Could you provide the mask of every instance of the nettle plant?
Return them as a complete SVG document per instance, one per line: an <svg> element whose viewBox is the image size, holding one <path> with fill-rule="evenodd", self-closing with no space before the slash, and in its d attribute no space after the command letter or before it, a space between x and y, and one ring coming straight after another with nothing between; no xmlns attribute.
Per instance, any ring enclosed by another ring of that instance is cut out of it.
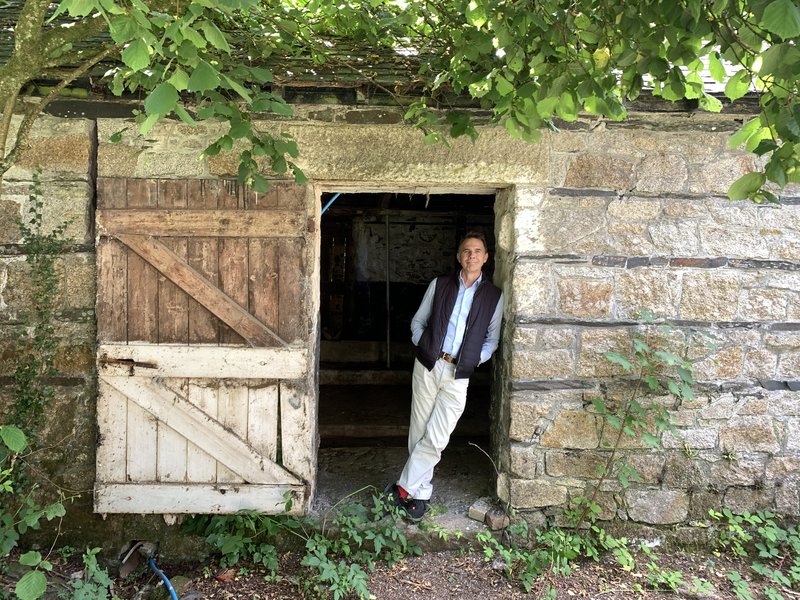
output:
<svg viewBox="0 0 800 600"><path fill-rule="evenodd" d="M203 535L207 543L220 554L220 566L231 567L243 563L254 565L267 570L267 578L280 578L277 546L282 536L296 537L304 546L306 552L300 562L305 569L304 576L293 583L312 596L339 598L350 597L369 598L369 576L380 562L392 566L406 556L422 554L420 547L407 538L402 528L397 527L396 520L400 518L396 507L388 507L373 493L369 495L369 502L345 502L365 492L373 492L374 488L368 487L354 492L342 499L321 518L311 516L267 515L252 511L242 511L234 515L195 516L185 522L185 531ZM287 494L285 512L291 511L291 499ZM390 512L394 518L383 518Z"/></svg>

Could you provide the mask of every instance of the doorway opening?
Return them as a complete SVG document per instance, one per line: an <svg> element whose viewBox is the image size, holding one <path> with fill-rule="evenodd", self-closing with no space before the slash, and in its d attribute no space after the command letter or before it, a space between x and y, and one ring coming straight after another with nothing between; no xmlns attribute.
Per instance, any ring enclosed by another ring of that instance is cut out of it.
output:
<svg viewBox="0 0 800 600"><path fill-rule="evenodd" d="M458 242L467 231L480 231L486 236L490 259L484 268L484 276L491 280L494 268L494 196L489 194L327 193L322 195L320 294L320 362L318 427L320 435L317 506L322 509L367 484L381 487L398 476L406 458L414 351L409 324L432 278L459 268L455 255ZM464 510L478 497L487 495L492 467L479 448L490 450L491 364L480 366L470 380L466 407L434 477L434 498L454 510Z"/></svg>

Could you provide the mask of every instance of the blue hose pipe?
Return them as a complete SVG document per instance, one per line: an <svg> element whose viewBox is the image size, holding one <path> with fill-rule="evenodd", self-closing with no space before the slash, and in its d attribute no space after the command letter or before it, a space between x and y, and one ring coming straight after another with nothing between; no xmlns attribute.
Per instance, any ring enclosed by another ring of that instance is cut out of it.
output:
<svg viewBox="0 0 800 600"><path fill-rule="evenodd" d="M165 585L170 594L172 600L179 600L179 599L169 579L156 565L153 558L148 559L148 563L153 572L159 576Z"/></svg>

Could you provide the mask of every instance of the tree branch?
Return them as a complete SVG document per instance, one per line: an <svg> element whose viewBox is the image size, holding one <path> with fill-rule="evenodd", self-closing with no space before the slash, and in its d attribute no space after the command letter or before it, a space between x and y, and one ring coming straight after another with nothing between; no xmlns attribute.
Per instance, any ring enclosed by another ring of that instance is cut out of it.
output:
<svg viewBox="0 0 800 600"><path fill-rule="evenodd" d="M28 51L32 43L36 44L40 40L42 35L41 30L42 24L48 8L50 4L49 0L26 0L22 8L14 28L15 46L15 53L22 51Z"/></svg>
<svg viewBox="0 0 800 600"><path fill-rule="evenodd" d="M17 99L20 91L18 89L9 96L3 109L3 115L2 122L0 122L0 150L1 148L4 155L5 153L5 147ZM2 188L4 171L0 172L0 197L2 194Z"/></svg>
<svg viewBox="0 0 800 600"><path fill-rule="evenodd" d="M49 57L54 51L63 46L74 42L90 40L107 29L107 22L98 16L97 18L81 20L70 27L56 27L46 32L42 37L42 48L39 53L45 57ZM56 58L45 58L43 65L47 67L70 64L66 56L60 56ZM98 41L98 45L103 46L104 42Z"/></svg>
<svg viewBox="0 0 800 600"><path fill-rule="evenodd" d="M97 63L121 49L119 45L112 45L100 52L70 73L51 90L38 104L27 111L17 132L15 144L11 151L0 162L0 177L8 171L28 146L28 139L35 120L52 100L59 96L62 90L73 81L84 74Z"/></svg>

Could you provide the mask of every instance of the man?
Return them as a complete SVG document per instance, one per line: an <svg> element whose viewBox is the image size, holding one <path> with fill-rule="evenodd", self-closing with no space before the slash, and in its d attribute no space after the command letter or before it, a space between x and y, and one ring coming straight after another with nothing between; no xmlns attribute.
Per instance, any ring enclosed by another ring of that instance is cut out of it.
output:
<svg viewBox="0 0 800 600"><path fill-rule="evenodd" d="M398 507L405 518L417 523L427 513L432 491L433 472L465 407L469 378L476 367L489 359L498 346L503 304L502 290L483 278L482 269L489 257L483 233L468 232L459 244L457 259L461 266L460 272L438 277L431 282L411 323L412 337L416 352L412 381L412 403L408 443L409 456L398 481L387 486L382 499L386 505Z"/></svg>

